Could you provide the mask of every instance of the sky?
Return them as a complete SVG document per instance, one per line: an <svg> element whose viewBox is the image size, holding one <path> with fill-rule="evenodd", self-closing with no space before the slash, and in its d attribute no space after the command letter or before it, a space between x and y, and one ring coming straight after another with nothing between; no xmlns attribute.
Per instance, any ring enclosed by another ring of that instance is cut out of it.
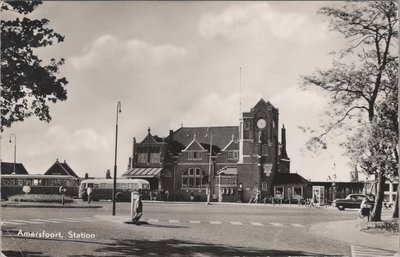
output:
<svg viewBox="0 0 400 257"><path fill-rule="evenodd" d="M49 26L66 37L64 42L36 51L45 63L52 57L65 58L66 62L61 68L60 76L65 76L69 82L67 86L68 100L49 105L53 121L47 123L31 118L5 129L1 141L1 160L13 163L14 142L9 143L11 132L17 136L17 162L22 162L30 174L43 174L57 160L66 161L78 175L104 176L107 169L113 170L117 103L121 101L122 111L118 116L118 151L117 164L119 177L126 171L129 158L132 154L132 141L134 136L139 142L144 138L150 126L152 135L168 136L169 130L176 130L180 127L238 126L240 110L247 112L262 98L279 109L279 126L285 125L287 137L287 151L291 161L291 171L313 181L324 181L335 173L338 181L349 181L351 167L347 166L347 159L338 145L340 137L333 136L327 150L320 153L304 152L305 143L311 136L302 131L299 126L317 127L324 119L323 115L327 100L322 93L316 90L304 91L300 89L301 76L310 75L318 69L330 68L334 57L329 53L343 48L346 44L338 34L329 30L327 17L317 14L319 8L329 5L341 5L343 2L301 1L245 1L214 1L210 2L184 1L163 2L159 1L142 2L138 1L62 1L58 2L46 2L35 10L29 17L50 19Z"/></svg>

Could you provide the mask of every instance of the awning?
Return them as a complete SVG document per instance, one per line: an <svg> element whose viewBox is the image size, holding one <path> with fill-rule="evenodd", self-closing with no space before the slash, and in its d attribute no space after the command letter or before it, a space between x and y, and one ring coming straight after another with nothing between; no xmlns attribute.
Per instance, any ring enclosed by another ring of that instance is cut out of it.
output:
<svg viewBox="0 0 400 257"><path fill-rule="evenodd" d="M137 178L141 178L148 177L146 178L158 176L161 171L162 171L162 168L133 168L129 170L124 175L124 176L129 177Z"/></svg>
<svg viewBox="0 0 400 257"><path fill-rule="evenodd" d="M221 169L217 172L217 175L237 175L237 167L225 167Z"/></svg>

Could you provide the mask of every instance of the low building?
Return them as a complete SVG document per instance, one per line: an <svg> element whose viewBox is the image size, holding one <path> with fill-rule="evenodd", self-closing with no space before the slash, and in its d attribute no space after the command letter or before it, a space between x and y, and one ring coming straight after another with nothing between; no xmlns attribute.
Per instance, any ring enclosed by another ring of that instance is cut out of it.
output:
<svg viewBox="0 0 400 257"><path fill-rule="evenodd" d="M79 178L79 177L70 167L66 162L65 159L63 163L59 162L58 159L57 159L55 163L43 174L46 175L68 175L73 176L77 178Z"/></svg>
<svg viewBox="0 0 400 257"><path fill-rule="evenodd" d="M1 174L17 174L21 175L28 174L28 171L27 171L22 163L5 162L1 162Z"/></svg>

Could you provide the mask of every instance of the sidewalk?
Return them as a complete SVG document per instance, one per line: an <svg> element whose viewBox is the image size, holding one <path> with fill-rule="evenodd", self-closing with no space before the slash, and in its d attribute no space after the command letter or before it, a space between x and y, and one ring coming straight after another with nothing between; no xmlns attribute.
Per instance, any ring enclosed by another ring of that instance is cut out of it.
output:
<svg viewBox="0 0 400 257"><path fill-rule="evenodd" d="M338 221L323 223L315 224L310 227L309 231L317 235L330 238L335 240L349 243L353 245L357 245L362 246L375 248L394 252L399 254L399 235L395 235L388 232L384 233L369 233L364 230L360 231L359 222L358 220L345 220L343 221Z"/></svg>
<svg viewBox="0 0 400 257"><path fill-rule="evenodd" d="M88 204L85 202L81 202L65 203L67 204L63 205L60 203L50 203L30 202L10 202L6 201L8 202L1 202L0 204L1 208L102 208L102 206L93 204Z"/></svg>

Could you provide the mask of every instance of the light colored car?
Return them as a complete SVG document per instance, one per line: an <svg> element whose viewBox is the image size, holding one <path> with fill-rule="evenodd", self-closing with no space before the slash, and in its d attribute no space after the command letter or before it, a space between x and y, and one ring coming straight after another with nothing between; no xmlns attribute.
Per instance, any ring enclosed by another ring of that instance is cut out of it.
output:
<svg viewBox="0 0 400 257"><path fill-rule="evenodd" d="M343 210L347 208L360 208L361 203L364 198L367 198L367 200L366 204L372 207L373 207L374 203L374 202L371 198L366 195L362 194L350 194L344 199L335 199L332 204L333 207L337 207L339 210Z"/></svg>

